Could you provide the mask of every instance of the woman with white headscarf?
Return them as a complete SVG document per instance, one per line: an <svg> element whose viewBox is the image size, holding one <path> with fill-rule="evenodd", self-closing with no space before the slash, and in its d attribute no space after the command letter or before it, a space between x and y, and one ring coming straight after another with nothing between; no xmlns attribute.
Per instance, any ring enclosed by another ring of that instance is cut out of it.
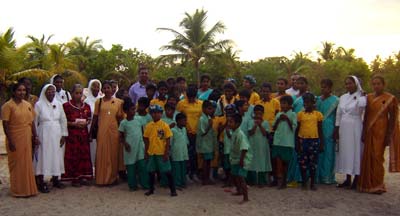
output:
<svg viewBox="0 0 400 216"><path fill-rule="evenodd" d="M103 97L103 93L101 91L102 85L99 79L93 79L89 81L88 88L84 90L84 95L85 97L84 102L88 104L90 107L92 116L91 117L92 120L95 107L95 103L97 99L99 99ZM98 137L93 137L92 141L90 143L90 148L91 160L93 167L95 163L96 153L96 148L97 144L96 139ZM90 123L87 128L90 129Z"/></svg>
<svg viewBox="0 0 400 216"><path fill-rule="evenodd" d="M339 104L337 108L337 112L335 126L335 131L334 135L339 144L339 149L336 158L336 172L339 173L346 174L346 179L342 184L338 184L338 187L351 187L351 189L356 189L358 178L360 172L362 148L361 135L362 137L363 122L362 118L366 105L366 99L365 94L362 89L358 78L354 76L348 76L345 80L346 93L340 97ZM355 176L352 184L351 182L352 176Z"/></svg>
<svg viewBox="0 0 400 216"><path fill-rule="evenodd" d="M48 84L43 87L40 95L39 100L35 105L35 110L36 114L35 119L35 125L37 128L37 134L39 138L40 144L36 150L34 156L34 163L35 173L39 190L44 193L48 193L49 189L43 179L46 176L52 176L52 180L53 186L61 189L65 187L60 181L59 178L64 172L64 161L62 147L65 143L65 139L68 135L67 124L67 120L61 103L55 99L56 88L53 84Z"/></svg>

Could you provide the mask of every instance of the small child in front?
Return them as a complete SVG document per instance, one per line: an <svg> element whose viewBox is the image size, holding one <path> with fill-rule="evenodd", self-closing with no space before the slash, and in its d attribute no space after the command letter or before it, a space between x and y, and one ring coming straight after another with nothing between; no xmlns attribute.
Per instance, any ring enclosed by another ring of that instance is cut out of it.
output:
<svg viewBox="0 0 400 216"><path fill-rule="evenodd" d="M187 135L186 127L187 119L184 113L178 113L175 118L177 125L171 129L173 136L171 139L171 157L172 173L175 183L178 188L186 188L186 163L189 158L188 153L188 149L189 141Z"/></svg>
<svg viewBox="0 0 400 216"><path fill-rule="evenodd" d="M249 201L248 194L247 185L245 181L245 177L247 176L247 170L252 158L251 156L250 145L246 136L240 128L242 121L242 116L239 114L235 114L227 117L227 124L229 128L232 132L231 137L232 143L232 147L230 155L231 171L233 182L237 190L238 191L232 195L243 195L243 200L239 203L241 204Z"/></svg>
<svg viewBox="0 0 400 216"><path fill-rule="evenodd" d="M169 158L170 138L172 137L172 133L168 124L161 120L161 118L163 111L162 107L158 105L154 105L149 107L150 111L153 121L147 124L144 131L145 153L145 157L147 160L147 166L149 174L150 183L150 187L149 191L144 194L148 196L154 194L155 175L158 170L161 173L165 173L168 179L168 184L171 192L170 195L173 196L177 196L175 187L174 180L171 173L171 164Z"/></svg>
<svg viewBox="0 0 400 216"><path fill-rule="evenodd" d="M296 131L296 136L297 140L296 145L296 149L298 153L298 161L301 173L302 179L302 188L307 190L307 184L308 180L307 173L307 168L310 175L310 190L316 190L315 182L316 168L317 170L319 152L323 151L324 146L322 137L322 126L323 114L315 110L314 111L315 103L315 96L310 93L306 93L301 97L303 97L304 107L304 111L299 112L297 116L298 123L298 127Z"/></svg>

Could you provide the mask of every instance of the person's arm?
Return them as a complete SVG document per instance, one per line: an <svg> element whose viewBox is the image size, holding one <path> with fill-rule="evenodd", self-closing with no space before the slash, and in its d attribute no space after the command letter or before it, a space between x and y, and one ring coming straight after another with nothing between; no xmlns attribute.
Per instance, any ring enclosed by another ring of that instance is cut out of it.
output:
<svg viewBox="0 0 400 216"><path fill-rule="evenodd" d="M319 151L322 152L324 151L325 146L323 136L322 125L322 121L318 121L318 134L320 142L320 144Z"/></svg>
<svg viewBox="0 0 400 216"><path fill-rule="evenodd" d="M339 140L339 130L340 124L342 113L340 106L340 101L339 99L339 103L337 107L336 113L335 126L333 135L335 140Z"/></svg>
<svg viewBox="0 0 400 216"><path fill-rule="evenodd" d="M267 137L269 133L268 132L266 128L261 124L259 126L261 132L264 137Z"/></svg>
<svg viewBox="0 0 400 216"><path fill-rule="evenodd" d="M254 124L253 127L249 130L248 131L249 136L253 136L255 133L258 126L258 125L254 120Z"/></svg>
<svg viewBox="0 0 400 216"><path fill-rule="evenodd" d="M145 137L143 137L143 138L145 145L145 159L149 159L148 158L149 154L148 156L149 142L149 138Z"/></svg>
<svg viewBox="0 0 400 216"><path fill-rule="evenodd" d="M393 104L389 106L388 126L387 131L385 136L385 140L384 140L386 145L390 145L392 141L395 130L396 124L398 123L398 119L399 111L398 106L397 99L394 99L392 103Z"/></svg>
<svg viewBox="0 0 400 216"><path fill-rule="evenodd" d="M15 152L16 151L16 147L9 133L9 121L4 120L2 121L3 126L3 130L6 137L8 141L8 145L9 149L11 152Z"/></svg>
<svg viewBox="0 0 400 216"><path fill-rule="evenodd" d="M204 124L202 121L201 125L201 129L200 129L202 133L201 135L202 137L206 136L211 129L212 129L213 120L211 117L209 120L208 118L208 123L206 127L204 129Z"/></svg>
<svg viewBox="0 0 400 216"><path fill-rule="evenodd" d="M62 136L60 140L60 147L64 146L66 141L66 139L68 135L67 123L67 119L63 108L62 107L61 105L61 114L60 123Z"/></svg>
<svg viewBox="0 0 400 216"><path fill-rule="evenodd" d="M302 139L299 137L298 136L299 130L301 126L301 124L298 120L297 125L297 127L295 132L296 146L296 151L299 153L303 152L302 151Z"/></svg>
<svg viewBox="0 0 400 216"><path fill-rule="evenodd" d="M247 151L248 150L242 150L241 152L239 164L241 168L242 167L243 169L244 165L244 159L246 155Z"/></svg>
<svg viewBox="0 0 400 216"><path fill-rule="evenodd" d="M169 156L170 142L170 137L168 138L166 138L165 153L164 151L163 159L164 161L168 161L169 160Z"/></svg>
<svg viewBox="0 0 400 216"><path fill-rule="evenodd" d="M33 136L32 139L33 144L32 142L32 144L36 146L39 145L40 145L40 143L37 133L35 123L33 120L31 127L32 135Z"/></svg>

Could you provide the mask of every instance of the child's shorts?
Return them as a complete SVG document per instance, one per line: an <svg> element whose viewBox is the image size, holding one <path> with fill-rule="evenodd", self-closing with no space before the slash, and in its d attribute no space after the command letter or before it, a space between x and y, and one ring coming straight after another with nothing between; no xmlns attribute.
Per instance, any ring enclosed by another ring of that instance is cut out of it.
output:
<svg viewBox="0 0 400 216"><path fill-rule="evenodd" d="M163 160L163 156L161 155L151 155L153 156L149 156L149 158L147 162L147 168L148 172L153 172L158 171L161 173L171 171L171 164L169 160L165 161Z"/></svg>
<svg viewBox="0 0 400 216"><path fill-rule="evenodd" d="M231 174L235 176L240 176L246 178L247 176L247 172L249 172L245 169L239 166L241 165L237 164L234 164L236 165L231 165Z"/></svg>
<svg viewBox="0 0 400 216"><path fill-rule="evenodd" d="M280 146L272 146L272 152L271 157L274 158L278 158L278 157L282 160L286 162L290 162L292 160L293 156L293 154L294 148L290 147Z"/></svg>
<svg viewBox="0 0 400 216"><path fill-rule="evenodd" d="M203 158L203 160L213 160L214 156L214 152L210 152L212 153L203 153L201 154Z"/></svg>

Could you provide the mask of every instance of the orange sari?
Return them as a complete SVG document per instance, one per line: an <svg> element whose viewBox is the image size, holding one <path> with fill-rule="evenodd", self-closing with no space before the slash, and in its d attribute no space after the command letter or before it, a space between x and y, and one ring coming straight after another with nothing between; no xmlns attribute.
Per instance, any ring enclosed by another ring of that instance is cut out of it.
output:
<svg viewBox="0 0 400 216"><path fill-rule="evenodd" d="M388 93L384 93L377 97L373 94L369 94L367 98L367 105L364 123L364 133L365 137L364 144L364 148L361 166L361 173L358 188L361 192L376 193L380 193L387 192L384 183L384 178L385 170L383 165L384 161L384 154L386 146L390 146L390 161L389 172L400 172L400 147L398 113L398 103L396 98L392 95ZM390 134L392 129L394 129L392 138L391 139L391 143L385 143L386 139L385 138L388 133ZM392 127L389 116L393 115L395 121Z"/></svg>

